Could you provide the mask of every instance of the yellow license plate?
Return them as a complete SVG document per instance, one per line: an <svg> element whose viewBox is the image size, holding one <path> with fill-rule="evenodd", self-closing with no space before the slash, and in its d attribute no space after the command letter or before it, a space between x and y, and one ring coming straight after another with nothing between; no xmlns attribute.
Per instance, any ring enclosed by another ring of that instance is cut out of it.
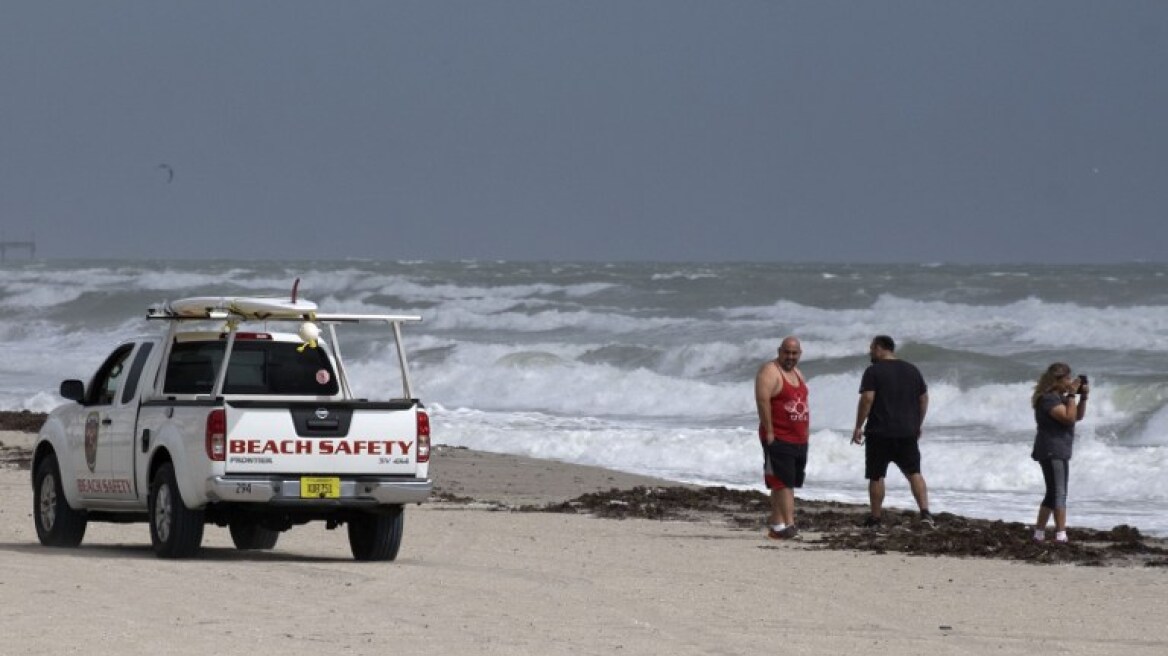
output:
<svg viewBox="0 0 1168 656"><path fill-rule="evenodd" d="M301 494L301 498L339 498L341 491L341 482L339 477L302 477L300 486Z"/></svg>

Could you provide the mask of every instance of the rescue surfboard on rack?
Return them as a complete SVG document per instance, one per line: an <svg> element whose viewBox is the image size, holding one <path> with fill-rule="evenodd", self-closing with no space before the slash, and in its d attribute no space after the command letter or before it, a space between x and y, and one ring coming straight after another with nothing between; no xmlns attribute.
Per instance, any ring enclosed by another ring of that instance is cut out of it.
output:
<svg viewBox="0 0 1168 656"><path fill-rule="evenodd" d="M234 315L249 319L291 319L306 318L317 311L318 307L316 303L301 299L294 300L280 297L211 296L180 299L166 303L161 312L173 316L191 318L211 318L218 315Z"/></svg>

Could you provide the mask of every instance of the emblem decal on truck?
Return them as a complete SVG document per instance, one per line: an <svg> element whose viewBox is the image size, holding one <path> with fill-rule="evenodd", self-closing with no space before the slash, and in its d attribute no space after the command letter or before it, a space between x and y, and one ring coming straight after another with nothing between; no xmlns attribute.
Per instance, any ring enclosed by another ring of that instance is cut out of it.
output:
<svg viewBox="0 0 1168 656"><path fill-rule="evenodd" d="M315 418L322 420L327 419L329 415L328 409L323 407L316 409L315 414Z"/></svg>
<svg viewBox="0 0 1168 656"><path fill-rule="evenodd" d="M95 411L88 414L86 419L84 433L84 447L86 463L90 472L95 472L96 464L97 447L99 434L99 413Z"/></svg>

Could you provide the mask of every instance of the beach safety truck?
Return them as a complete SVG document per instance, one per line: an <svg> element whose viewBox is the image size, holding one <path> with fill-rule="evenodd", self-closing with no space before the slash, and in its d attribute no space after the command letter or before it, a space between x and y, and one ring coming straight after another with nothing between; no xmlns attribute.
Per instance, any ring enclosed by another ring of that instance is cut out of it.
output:
<svg viewBox="0 0 1168 656"><path fill-rule="evenodd" d="M116 346L88 382L65 380L59 392L68 402L50 413L35 443L32 462L35 531L41 544L72 548L81 544L88 522L146 522L155 554L166 559L197 555L207 524L227 528L236 549L272 550L281 532L309 522L322 521L332 530L345 525L353 558L364 561L395 560L402 540L405 505L425 502L429 495L430 424L422 403L414 396L402 333L403 324L420 321L420 316L321 313L315 304L296 297L294 285L291 299L247 297L196 297L162 304L147 310L148 324L160 324L160 334L132 339ZM356 398L339 348L338 329L347 326L375 344L386 344L388 386L384 398Z"/></svg>

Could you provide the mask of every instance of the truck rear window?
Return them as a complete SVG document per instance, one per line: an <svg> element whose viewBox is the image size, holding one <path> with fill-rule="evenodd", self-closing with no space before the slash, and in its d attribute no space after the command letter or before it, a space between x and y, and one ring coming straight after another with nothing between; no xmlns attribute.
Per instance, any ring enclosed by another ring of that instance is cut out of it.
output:
<svg viewBox="0 0 1168 656"><path fill-rule="evenodd" d="M287 342L237 340L233 348L224 389L224 394L328 396L336 394L338 390L335 374L325 353L320 348L307 348L297 351L299 344ZM216 372L223 358L225 341L209 342L183 342L174 344L167 364L164 394L210 394L214 385Z"/></svg>

